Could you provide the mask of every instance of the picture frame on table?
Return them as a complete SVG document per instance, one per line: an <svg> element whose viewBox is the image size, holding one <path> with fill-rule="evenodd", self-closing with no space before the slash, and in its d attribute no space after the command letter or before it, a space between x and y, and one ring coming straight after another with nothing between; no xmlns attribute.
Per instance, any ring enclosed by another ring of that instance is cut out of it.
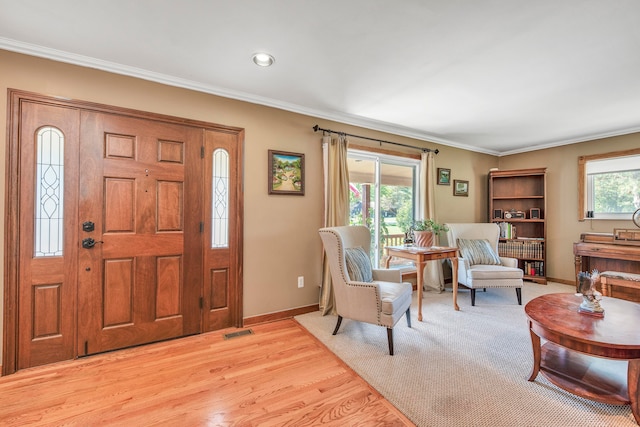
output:
<svg viewBox="0 0 640 427"><path fill-rule="evenodd" d="M268 194L273 195L281 194L282 195L298 195L303 196L305 191L305 155L301 153L297 153L275 150L268 150Z"/></svg>

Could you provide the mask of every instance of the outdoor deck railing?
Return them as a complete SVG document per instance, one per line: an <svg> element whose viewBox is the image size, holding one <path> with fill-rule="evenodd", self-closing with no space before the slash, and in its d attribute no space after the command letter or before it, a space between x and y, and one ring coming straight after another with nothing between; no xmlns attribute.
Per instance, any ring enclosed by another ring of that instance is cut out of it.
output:
<svg viewBox="0 0 640 427"><path fill-rule="evenodd" d="M383 235L383 245L386 246L400 246L404 244L404 240L405 236L404 234L389 234L387 235Z"/></svg>
<svg viewBox="0 0 640 427"><path fill-rule="evenodd" d="M403 279L407 275L415 274L415 267L413 263L407 260L394 257L391 260L389 266L391 268L400 268L404 270ZM405 234L389 234L381 236L384 238L382 245L385 246L403 246L404 244ZM382 259L386 256L382 254Z"/></svg>

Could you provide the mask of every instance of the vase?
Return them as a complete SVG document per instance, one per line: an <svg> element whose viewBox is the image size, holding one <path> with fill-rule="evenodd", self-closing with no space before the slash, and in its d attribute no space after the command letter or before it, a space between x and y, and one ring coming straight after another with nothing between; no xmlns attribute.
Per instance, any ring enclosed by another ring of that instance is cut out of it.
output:
<svg viewBox="0 0 640 427"><path fill-rule="evenodd" d="M430 247L434 245L434 233L431 231L418 231L414 230L414 246L423 247Z"/></svg>

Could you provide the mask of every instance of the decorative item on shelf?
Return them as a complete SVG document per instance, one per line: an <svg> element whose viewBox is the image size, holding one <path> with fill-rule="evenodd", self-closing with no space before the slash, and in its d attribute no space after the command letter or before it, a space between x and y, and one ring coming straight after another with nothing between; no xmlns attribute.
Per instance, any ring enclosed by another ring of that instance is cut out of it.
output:
<svg viewBox="0 0 640 427"><path fill-rule="evenodd" d="M493 219L502 219L503 217L503 210L501 209L494 209L493 212Z"/></svg>
<svg viewBox="0 0 640 427"><path fill-rule="evenodd" d="M540 210L539 208L531 208L530 211L530 219L541 219L541 215Z"/></svg>
<svg viewBox="0 0 640 427"><path fill-rule="evenodd" d="M430 219L425 219L421 220L415 220L408 231L413 237L412 242L419 247L429 247L434 246L435 235L436 237L442 232L448 231L448 228L444 224L440 224Z"/></svg>
<svg viewBox="0 0 640 427"><path fill-rule="evenodd" d="M510 211L504 213L504 218L507 219L524 219L526 214L522 211L516 211L515 209L511 209Z"/></svg>
<svg viewBox="0 0 640 427"><path fill-rule="evenodd" d="M600 317L604 317L604 310L600 305L601 293L595 289L595 284L598 280L599 274L598 270L593 270L591 273L583 272L578 273L577 278L576 295L582 296L583 300L579 307L578 312Z"/></svg>

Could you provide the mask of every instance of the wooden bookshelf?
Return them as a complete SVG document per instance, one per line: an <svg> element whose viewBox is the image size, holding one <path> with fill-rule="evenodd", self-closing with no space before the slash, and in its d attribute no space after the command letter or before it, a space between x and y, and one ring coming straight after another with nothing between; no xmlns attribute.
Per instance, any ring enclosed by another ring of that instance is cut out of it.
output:
<svg viewBox="0 0 640 427"><path fill-rule="evenodd" d="M489 172L489 215L490 221L498 224L501 228L501 237L499 243L499 255L518 259L518 267L524 271L524 279L543 284L547 283L546 274L547 269L546 256L546 168L534 168L515 170L497 170Z"/></svg>

